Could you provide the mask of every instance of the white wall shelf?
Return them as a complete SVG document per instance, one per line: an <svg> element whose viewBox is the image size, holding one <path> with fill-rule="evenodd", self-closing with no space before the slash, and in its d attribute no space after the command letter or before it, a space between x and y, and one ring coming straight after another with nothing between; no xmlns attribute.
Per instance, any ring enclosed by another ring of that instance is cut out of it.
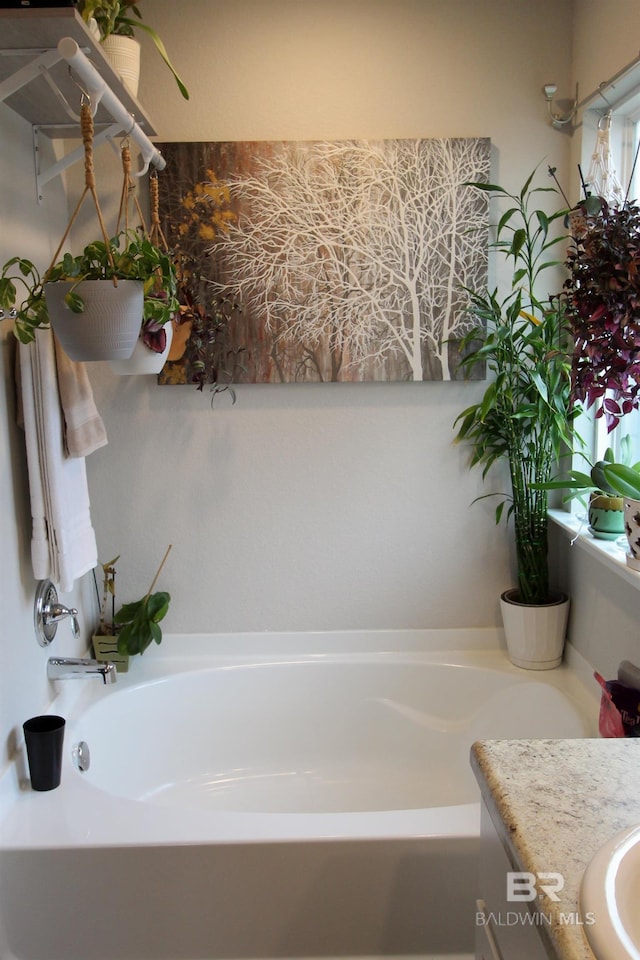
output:
<svg viewBox="0 0 640 960"><path fill-rule="evenodd" d="M83 156L82 150L73 150L47 171L40 170L37 146L39 134L45 134L52 139L77 139L79 135L79 118L82 87L90 96L93 109L96 145L109 138L127 132L140 148L146 168L151 164L162 170L165 161L149 139L156 132L140 104L130 93L73 7L17 10L0 9L0 99L33 126L38 198L42 200L42 188L47 181Z"/></svg>

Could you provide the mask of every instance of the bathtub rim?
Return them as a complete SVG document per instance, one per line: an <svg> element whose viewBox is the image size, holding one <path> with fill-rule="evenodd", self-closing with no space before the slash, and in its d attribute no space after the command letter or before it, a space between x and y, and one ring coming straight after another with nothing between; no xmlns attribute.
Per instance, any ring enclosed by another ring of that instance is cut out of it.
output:
<svg viewBox="0 0 640 960"><path fill-rule="evenodd" d="M162 843L223 843L334 840L396 839L401 836L467 836L479 829L479 803L419 810L373 811L337 814L253 814L189 810L187 816L182 812L108 794L83 779L72 769L63 772L63 787L42 796L25 787L24 758L20 748L0 779L0 848L151 845ZM472 630L362 631L274 634L170 634L134 670L120 677L114 690L155 681L171 673L232 664L296 662L323 659L359 662L373 655L377 661L442 663L466 661L498 660L501 668L518 676L549 680L562 689L567 676L586 694L592 695L593 669L568 643L564 663L544 677L512 666L505 655L502 631L491 629ZM71 728L75 712L83 710L83 699L90 703L97 689L90 683L57 682L53 684L56 695L46 711L69 716ZM65 766L70 765L70 742L65 743ZM596 708L599 699L594 690L590 703ZM310 837L310 816L313 820L313 831ZM216 645L212 658L212 636ZM594 711L594 732L598 716Z"/></svg>

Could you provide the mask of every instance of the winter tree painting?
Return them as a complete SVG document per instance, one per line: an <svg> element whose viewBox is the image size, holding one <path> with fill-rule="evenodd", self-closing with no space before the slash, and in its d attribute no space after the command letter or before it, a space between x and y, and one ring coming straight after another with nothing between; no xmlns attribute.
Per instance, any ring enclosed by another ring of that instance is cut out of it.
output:
<svg viewBox="0 0 640 960"><path fill-rule="evenodd" d="M471 327L466 288L484 288L487 281L488 211L486 195L469 183L489 179L490 143L485 137L378 141L198 143L159 145L168 165L161 175L160 194L165 234L183 258L187 305L184 316L195 323L182 354L166 366L160 382L314 382L378 380L447 380L457 377L458 341Z"/></svg>

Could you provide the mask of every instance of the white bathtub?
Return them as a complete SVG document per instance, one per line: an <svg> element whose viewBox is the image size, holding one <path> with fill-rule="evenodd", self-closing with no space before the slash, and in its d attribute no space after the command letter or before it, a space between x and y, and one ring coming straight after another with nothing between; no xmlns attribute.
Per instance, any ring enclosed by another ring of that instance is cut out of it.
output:
<svg viewBox="0 0 640 960"><path fill-rule="evenodd" d="M524 672L507 663L495 631L425 631L397 633L166 638L161 649L150 651L112 688L92 682L63 681L51 709L68 717L62 785L47 795L22 790L8 803L0 824L1 960L138 960L201 960L205 958L437 954L459 955L472 952L479 793L469 766L469 748L475 739L596 736L598 698L582 662L543 673ZM54 918L70 908L100 934L78 945ZM26 923L19 903L26 885L45 903L52 923ZM83 774L72 763L72 748L81 740L89 745L92 766Z"/></svg>

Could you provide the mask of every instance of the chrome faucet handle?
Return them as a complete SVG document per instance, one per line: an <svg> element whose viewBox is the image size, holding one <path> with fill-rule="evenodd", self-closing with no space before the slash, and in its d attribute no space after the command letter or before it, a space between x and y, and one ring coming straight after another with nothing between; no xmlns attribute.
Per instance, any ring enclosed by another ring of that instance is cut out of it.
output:
<svg viewBox="0 0 640 960"><path fill-rule="evenodd" d="M34 625L38 642L42 646L48 646L55 637L58 623L64 619L71 618L71 625L73 637L78 640L80 633L77 608L69 608L59 603L56 589L53 583L47 579L39 582L36 593L34 608Z"/></svg>
<svg viewBox="0 0 640 960"><path fill-rule="evenodd" d="M75 639L79 637L80 632L78 618L77 619L78 612L76 608L69 608L59 603L52 603L54 604L44 606L42 614L45 625L59 622L69 617L71 618L72 632Z"/></svg>

